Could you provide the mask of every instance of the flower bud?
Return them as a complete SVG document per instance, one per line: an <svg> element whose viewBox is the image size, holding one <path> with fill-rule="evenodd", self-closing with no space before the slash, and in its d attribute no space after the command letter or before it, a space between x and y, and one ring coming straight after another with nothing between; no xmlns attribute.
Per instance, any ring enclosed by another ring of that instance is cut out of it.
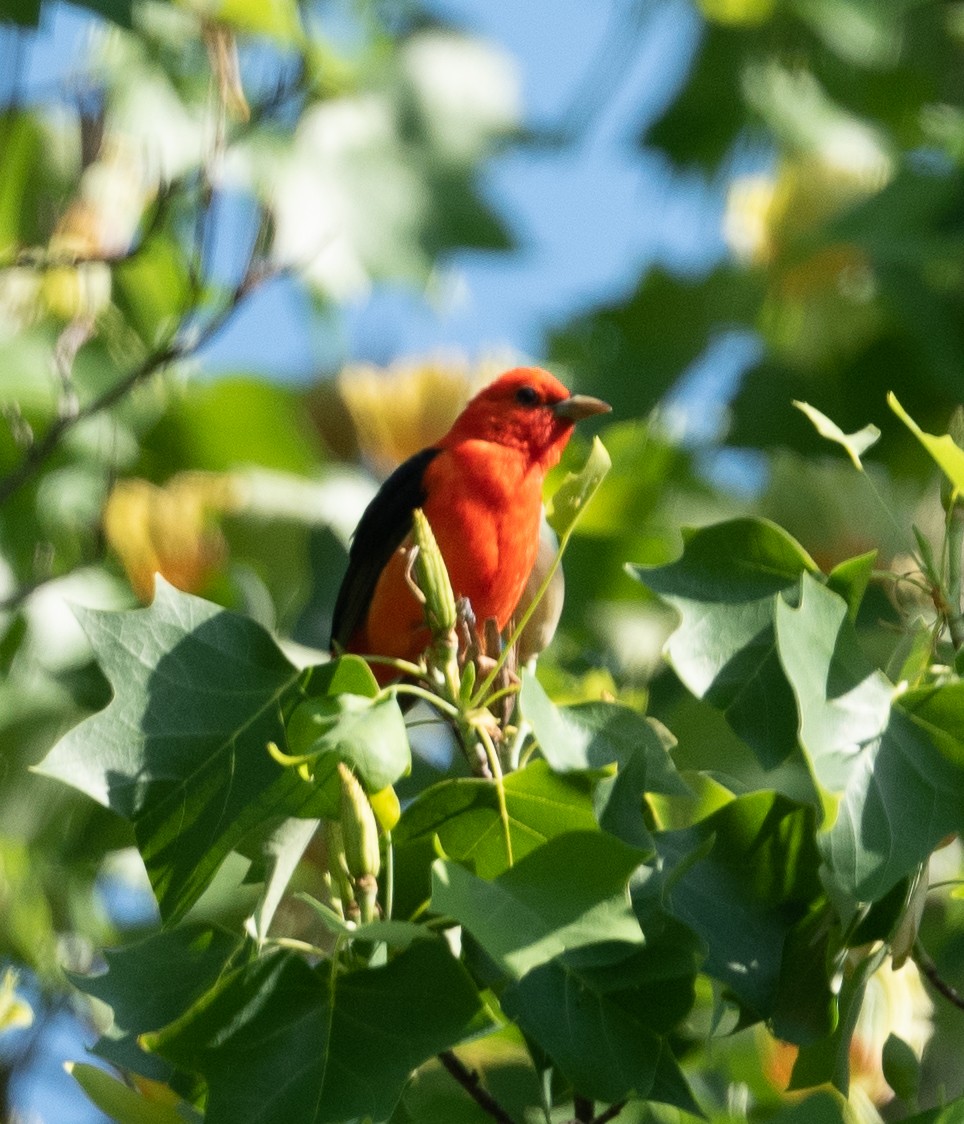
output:
<svg viewBox="0 0 964 1124"><path fill-rule="evenodd" d="M338 768L341 785L341 813L340 818L347 868L352 880L357 880L366 877L377 878L380 868L380 854L377 822L369 800L357 778L344 763L340 761Z"/></svg>
<svg viewBox="0 0 964 1124"><path fill-rule="evenodd" d="M454 594L444 561L429 523L421 509L413 511L413 538L418 549L413 566L413 572L416 583L425 598L426 619L434 637L446 637L454 630L457 618Z"/></svg>

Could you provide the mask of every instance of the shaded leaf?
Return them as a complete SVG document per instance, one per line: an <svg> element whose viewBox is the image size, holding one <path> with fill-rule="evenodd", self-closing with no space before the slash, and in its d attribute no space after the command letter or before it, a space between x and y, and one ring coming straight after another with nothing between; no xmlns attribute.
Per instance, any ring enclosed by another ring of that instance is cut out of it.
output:
<svg viewBox="0 0 964 1124"><path fill-rule="evenodd" d="M548 963L529 974L506 990L502 998L503 1009L543 1048L560 1071L581 1095L611 1103L630 1095L646 1097L652 1086L664 1043L637 1014L619 1004L614 997L593 991L576 975L559 963Z"/></svg>
<svg viewBox="0 0 964 1124"><path fill-rule="evenodd" d="M667 868L667 908L703 940L709 952L704 970L721 981L757 1016L772 1019L780 1034L790 1029L783 1023L797 1016L792 995L781 991L781 977L785 971L799 972L800 962L784 964L783 953L789 934L823 894L818 874L819 858L815 843L815 812L773 792L758 792L733 799L716 812L691 827L658 834L657 847ZM810 987L826 996L829 990L827 963L808 955L805 962L810 971ZM791 1002L786 1012L779 1007L783 996Z"/></svg>
<svg viewBox="0 0 964 1124"><path fill-rule="evenodd" d="M685 532L682 558L666 566L652 568L632 567L631 573L677 610L681 623L668 641L667 652L676 672L691 691L723 711L732 728L751 745L765 767L781 762L797 745L793 698L778 658L773 628L776 594L794 590L802 574L818 572L814 562L795 541L773 523L756 519L741 519Z"/></svg>
<svg viewBox="0 0 964 1124"><path fill-rule="evenodd" d="M479 1000L472 982L441 940L415 942L384 967L333 974L330 961L311 969L301 958L289 953L273 954L227 976L216 990L167 1029L146 1037L146 1045L180 1067L200 1072L209 1083L205 1124L334 1124L357 1117L388 1118L413 1068L456 1043L467 1033L479 1010Z"/></svg>
<svg viewBox="0 0 964 1124"><path fill-rule="evenodd" d="M103 950L107 971L95 976L70 975L70 979L79 989L111 1007L114 1019L109 1034L99 1040L94 1052L112 1063L150 1078L165 1079L168 1075L167 1067L157 1059L140 1050L136 1041L142 1033L160 1028L177 1018L215 984L241 948L241 938L223 929L202 923L193 923L155 935L125 947Z"/></svg>
<svg viewBox="0 0 964 1124"><path fill-rule="evenodd" d="M642 861L640 852L603 833L593 832L573 832L553 838L488 883L452 861L438 860L433 864L432 909L457 919L507 975L516 978L568 951L604 942L643 943L643 934L631 908L627 886L629 877Z"/></svg>

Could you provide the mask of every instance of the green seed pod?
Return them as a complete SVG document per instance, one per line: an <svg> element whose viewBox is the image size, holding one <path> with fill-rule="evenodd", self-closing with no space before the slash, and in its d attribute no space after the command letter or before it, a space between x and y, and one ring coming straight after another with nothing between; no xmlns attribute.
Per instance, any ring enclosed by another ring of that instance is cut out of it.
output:
<svg viewBox="0 0 964 1124"><path fill-rule="evenodd" d="M457 621L455 599L445 564L430 525L421 508L413 511L413 539L418 549L413 566L413 574L417 585L425 598L426 619L434 637L447 637L454 629Z"/></svg>
<svg viewBox="0 0 964 1124"><path fill-rule="evenodd" d="M380 869L380 852L377 822L369 800L357 778L344 763L340 761L338 768L341 785L341 811L340 818L347 870L354 881L368 876L376 879Z"/></svg>

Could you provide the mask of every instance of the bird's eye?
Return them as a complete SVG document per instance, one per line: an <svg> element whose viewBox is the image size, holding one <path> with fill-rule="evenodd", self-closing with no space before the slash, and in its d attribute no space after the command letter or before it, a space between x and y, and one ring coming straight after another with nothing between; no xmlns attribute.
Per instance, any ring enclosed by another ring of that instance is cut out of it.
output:
<svg viewBox="0 0 964 1124"><path fill-rule="evenodd" d="M516 402L524 406L534 406L540 402L540 397L536 389L528 385L520 387L516 392L515 397Z"/></svg>

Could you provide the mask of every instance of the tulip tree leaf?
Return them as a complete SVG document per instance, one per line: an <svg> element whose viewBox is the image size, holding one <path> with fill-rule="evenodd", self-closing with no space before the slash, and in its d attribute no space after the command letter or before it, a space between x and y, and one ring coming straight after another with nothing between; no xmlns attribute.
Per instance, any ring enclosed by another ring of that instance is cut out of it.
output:
<svg viewBox="0 0 964 1124"><path fill-rule="evenodd" d="M610 1102L635 1094L694 1111L694 1100L664 1038L686 1015L694 1003L695 981L704 954L701 942L687 927L662 911L655 911L643 920L644 946L614 946L612 962L601 962L597 948L577 949L530 972L520 981L505 988L501 1006L550 1057L564 1076L585 1096Z"/></svg>
<svg viewBox="0 0 964 1124"><path fill-rule="evenodd" d="M156 1093L152 1096L147 1096L133 1089L101 1067L80 1063L67 1063L67 1069L95 1105L117 1124L202 1124L202 1115L171 1092L163 1099L159 1099Z"/></svg>
<svg viewBox="0 0 964 1124"><path fill-rule="evenodd" d="M789 955L784 966L784 948L793 927L802 921L822 896L813 810L774 792L758 792L735 798L694 826L658 834L657 847L667 870L666 907L704 941L708 950L705 972L720 980L756 1017L771 1018L779 1033L786 1033L785 1021L796 1017L795 1010L781 1010L781 975L800 968ZM819 957L809 956L811 988L828 996L827 968Z"/></svg>
<svg viewBox="0 0 964 1124"><path fill-rule="evenodd" d="M643 820L641 803L645 791L685 796L690 794L657 734L644 717L627 707L611 703L591 702L561 708L552 703L534 675L526 671L523 676L520 698L521 712L531 726L543 754L553 769L562 772L605 768L616 764L616 774L598 781L594 794L594 803L600 826L632 845L649 849L652 843Z"/></svg>
<svg viewBox="0 0 964 1124"><path fill-rule="evenodd" d="M547 519L552 528L561 539L569 535L587 505L598 490L611 466L611 458L598 436L593 438L589 456L579 473L569 473L547 504Z"/></svg>
<svg viewBox="0 0 964 1124"><path fill-rule="evenodd" d="M694 694L722 710L732 728L752 746L764 767L772 767L787 757L796 745L796 726L793 697L777 655L773 626L776 595L795 589L802 574L818 572L814 562L796 541L770 521L745 518L685 532L683 556L669 565L653 568L631 567L632 574L677 610L681 622L667 643L667 654L680 679Z"/></svg>
<svg viewBox="0 0 964 1124"><path fill-rule="evenodd" d="M578 1092L587 1097L611 1103L632 1095L646 1098L652 1087L663 1042L638 1013L621 1005L614 996L595 992L560 963L552 962L531 972L520 982L513 985L503 996L503 1007L528 1035L535 1039Z"/></svg>
<svg viewBox="0 0 964 1124"><path fill-rule="evenodd" d="M432 868L432 909L457 919L508 976L517 979L565 952L604 942L641 944L644 938L630 903L627 881L644 856L611 836L597 832L572 832L553 838L492 881L484 881L455 862L437 859Z"/></svg>
<svg viewBox="0 0 964 1124"><path fill-rule="evenodd" d="M139 1034L163 1027L175 1019L214 985L241 949L241 937L205 923L189 923L174 929L161 932L122 948L103 950L107 971L91 976L70 975L72 982L81 990L111 1007L113 1011L113 1024L108 1033L97 1042L94 1052L114 1064L152 1078L165 1079L168 1075L168 1067L156 1057L144 1053L137 1044Z"/></svg>
<svg viewBox="0 0 964 1124"><path fill-rule="evenodd" d="M509 864L496 787L491 781L462 778L440 782L425 791L407 808L392 835L397 849L436 836L446 856L471 868L481 879L493 878L507 869ZM533 761L527 767L505 776L504 789L513 859L517 861L556 835L571 831L588 831L595 828L589 780L580 776L564 777L554 775L543 761Z"/></svg>
<svg viewBox="0 0 964 1124"><path fill-rule="evenodd" d="M794 400L793 405L806 415L821 436L842 446L847 453L857 471L864 471L860 457L879 440L881 433L880 429L872 423L855 432L847 434L827 416L807 402Z"/></svg>
<svg viewBox="0 0 964 1124"><path fill-rule="evenodd" d="M924 432L909 414L903 408L895 395L891 391L888 395L887 401L891 408L917 438L940 468L958 493L964 494L964 450L957 445L949 434L938 436Z"/></svg>
<svg viewBox="0 0 964 1124"><path fill-rule="evenodd" d="M944 835L964 824L964 771L943 756L923 725L896 704L894 688L860 651L845 600L806 576L797 608L782 602L777 607L777 638L780 656L797 698L801 716L800 741L823 795L827 820L820 834L821 849L841 889L859 900L876 900L924 861Z"/></svg>
<svg viewBox="0 0 964 1124"><path fill-rule="evenodd" d="M130 820L165 921L180 918L209 883L224 858L249 832L283 816L317 814L320 803L316 789L291 770L280 767L267 752L268 742L283 743L282 711L300 696L301 673L289 663L267 632L254 622L159 582L154 604L144 609L120 613L78 611L96 656L115 693L110 705L67 733L39 766L39 771L69 783ZM399 714L385 715L379 729L389 728L393 736L374 745L356 742L362 772L372 757L390 756L393 769L408 756ZM377 703L363 698L360 704L374 713ZM352 752L332 733L348 760Z"/></svg>
<svg viewBox="0 0 964 1124"><path fill-rule="evenodd" d="M269 955L226 976L217 988L172 1025L145 1037L145 1045L179 1067L202 1074L208 1084L205 1124L332 1124L357 1118L388 1119L412 1070L429 1058L455 1044L471 1030L481 1005L474 985L442 940L417 941L383 967L334 973L330 960L312 968L301 957L288 952Z"/></svg>

